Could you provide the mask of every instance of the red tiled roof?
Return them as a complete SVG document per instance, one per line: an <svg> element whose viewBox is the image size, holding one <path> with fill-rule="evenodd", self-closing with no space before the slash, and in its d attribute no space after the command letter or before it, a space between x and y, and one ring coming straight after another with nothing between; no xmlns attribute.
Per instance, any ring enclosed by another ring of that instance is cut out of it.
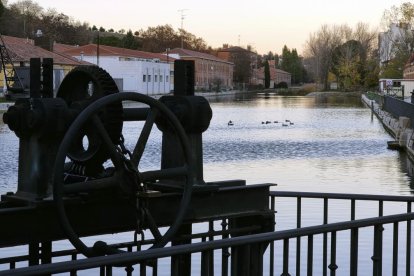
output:
<svg viewBox="0 0 414 276"><path fill-rule="evenodd" d="M177 54L181 57L193 57L198 58L211 60L220 62L232 64L232 63L225 60L219 58L213 55L208 54L186 49L179 48L175 48L168 52L171 54Z"/></svg>
<svg viewBox="0 0 414 276"><path fill-rule="evenodd" d="M70 45L66 44L58 43L55 42L53 46L53 51L56 53L63 53L64 51L78 47L78 45Z"/></svg>
<svg viewBox="0 0 414 276"><path fill-rule="evenodd" d="M167 61L167 57L166 55L158 53L153 53L136 50L122 48L104 45L99 45L99 56L115 56L130 57L148 59L159 59L162 61ZM68 55L75 56L79 56L82 54L86 56L97 56L97 44L87 44L89 45L80 46L68 49L63 51L63 53ZM170 57L168 60L170 61L174 61L174 59Z"/></svg>
<svg viewBox="0 0 414 276"><path fill-rule="evenodd" d="M88 63L78 61L74 58L65 55L60 53L56 53L48 51L40 47L34 45L34 41L30 39L21 38L6 36L3 35L2 38L12 60L16 62L29 62L31 58L53 58L54 64L69 65L77 65L86 64Z"/></svg>

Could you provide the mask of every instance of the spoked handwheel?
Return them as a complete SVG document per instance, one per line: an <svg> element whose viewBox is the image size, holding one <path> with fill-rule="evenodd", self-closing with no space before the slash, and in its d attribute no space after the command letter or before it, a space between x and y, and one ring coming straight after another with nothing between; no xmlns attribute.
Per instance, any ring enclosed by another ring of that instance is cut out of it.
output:
<svg viewBox="0 0 414 276"><path fill-rule="evenodd" d="M162 103L150 97L141 94L122 92L102 97L91 104L80 113L71 125L66 133L58 150L54 170L54 200L56 204L60 221L64 231L71 242L78 251L88 257L121 252L111 248L101 241L96 242L93 247L88 247L77 235L68 218L65 208L64 195L113 187L120 187L122 191L131 196L137 196L137 192L144 183L153 182L162 179L183 179L182 194L180 205L173 223L163 235L159 231L154 221L149 213L150 219L149 226L155 241L152 247L163 247L170 241L183 221L191 196L194 179L193 161L189 141L181 124L174 114ZM65 160L70 150L73 140L85 127L91 128L99 135L111 161L115 167L115 171L112 176L66 185L64 183L64 170ZM110 136L99 114L103 110L109 105L123 101L131 101L143 103L149 106L149 111L140 135L134 148L129 157L125 156ZM170 127L176 134L181 145L184 159L183 165L175 168L162 169L151 171L139 172L138 166L142 156L155 121L160 118L169 123Z"/></svg>

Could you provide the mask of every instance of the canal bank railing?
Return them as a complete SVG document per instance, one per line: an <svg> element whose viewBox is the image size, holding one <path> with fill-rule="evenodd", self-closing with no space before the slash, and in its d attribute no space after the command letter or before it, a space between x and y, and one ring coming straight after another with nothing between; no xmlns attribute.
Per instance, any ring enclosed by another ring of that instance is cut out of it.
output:
<svg viewBox="0 0 414 276"><path fill-rule="evenodd" d="M362 100L372 111L378 118L389 134L393 137L398 148L407 152L409 158L414 161L414 104L406 102L397 98L371 93L367 93L367 95L362 95Z"/></svg>
<svg viewBox="0 0 414 276"><path fill-rule="evenodd" d="M28 256L19 256L1 259L0 263L9 263L8 269L0 271L0 275L47 275L66 272L76 276L78 271L87 273L89 269L98 269L86 275L133 275L134 270L139 275L174 275L168 271L162 271L162 262L169 262L169 257L190 254L196 260L192 262L192 275L230 275L232 249L243 246L267 245L262 268L263 275L335 275L339 272L343 275L391 275L411 275L412 241L411 233L414 216L412 209L414 197L408 196L292 192L270 192L270 208L277 212L282 201L286 199L293 201L289 208L295 210L296 215L290 217L297 225L291 229L229 238L233 234L227 229L228 221L207 222L207 231L198 235L193 243L163 248L145 250L132 252L136 244L130 243L121 244L116 246L127 248L129 252L120 254L84 259L78 259L77 251L69 250L53 252L53 258L64 256L70 259L55 263L19 268L19 262L28 262ZM308 200L318 200L321 205L322 224L304 227L304 203ZM329 218L337 200L349 207L348 212L339 211L343 221L331 222ZM357 218L360 212L358 207L362 202L369 202L376 211L376 215L368 218ZM396 204L403 207L403 212L386 215L387 204ZM125 269L118 266L140 263ZM365 249L367 245L371 248L368 255ZM371 260L368 269L366 260ZM274 223L278 223L278 212ZM216 225L220 230L213 230ZM361 263L366 265L361 269ZM349 217L344 216L349 213Z"/></svg>

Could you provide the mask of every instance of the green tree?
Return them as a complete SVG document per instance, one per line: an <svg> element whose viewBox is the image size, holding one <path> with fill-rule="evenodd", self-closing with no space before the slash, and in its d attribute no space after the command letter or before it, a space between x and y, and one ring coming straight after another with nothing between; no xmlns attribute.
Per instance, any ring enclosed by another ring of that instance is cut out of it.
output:
<svg viewBox="0 0 414 276"><path fill-rule="evenodd" d="M267 61L265 61L264 68L264 84L265 88L269 88L270 86L270 73L269 62Z"/></svg>
<svg viewBox="0 0 414 276"><path fill-rule="evenodd" d="M130 29L124 37L123 37L121 41L122 45L123 48L132 49L138 49L140 45L136 37L133 35L131 30Z"/></svg>
<svg viewBox="0 0 414 276"><path fill-rule="evenodd" d="M381 69L380 76L380 78L389 78L402 79L403 77L403 70L406 63L410 56L410 52L405 50L400 50L395 53L395 57L387 62Z"/></svg>
<svg viewBox="0 0 414 276"><path fill-rule="evenodd" d="M286 45L283 47L282 54L282 60L281 69L290 73L292 78L292 83L298 84L304 81L303 75L304 77L304 67L302 63L302 59L298 54L296 49L294 49L290 50Z"/></svg>
<svg viewBox="0 0 414 276"><path fill-rule="evenodd" d="M366 64L366 74L364 80L364 86L368 88L376 88L378 85L380 70L379 64L378 61L379 59L378 50L375 50L369 58L367 59Z"/></svg>
<svg viewBox="0 0 414 276"><path fill-rule="evenodd" d="M332 59L332 66L331 71L337 78L338 83L340 88L346 90L354 89L363 85L363 79L365 75L364 68L365 59L363 55L362 46L358 41L354 40L350 40L335 48L334 53Z"/></svg>
<svg viewBox="0 0 414 276"><path fill-rule="evenodd" d="M161 25L154 27L148 27L147 30L143 30L139 31L142 42L142 48L144 51L157 52L161 52L165 51L165 49L169 48L173 48L180 47L180 38L178 34L174 30L171 25Z"/></svg>
<svg viewBox="0 0 414 276"><path fill-rule="evenodd" d="M323 25L316 33L311 34L306 46L305 51L307 63L307 68L315 80L322 82L325 90L329 89L328 75L333 72L338 78L343 76L345 83L349 83L347 74L354 74L357 69L359 82L361 86L366 83L367 69L367 61L372 58L374 46L378 44L376 40L377 36L376 31L370 31L368 24L358 23L354 29L346 25L332 25L334 26ZM351 61L357 64L350 64Z"/></svg>
<svg viewBox="0 0 414 276"><path fill-rule="evenodd" d="M232 52L232 53L231 59L234 64L233 78L236 83L249 83L249 82L251 75L251 52L247 50L240 47L241 48L235 48L239 50L237 50Z"/></svg>
<svg viewBox="0 0 414 276"><path fill-rule="evenodd" d="M100 36L99 39L99 43L102 45L112 46L116 47L120 47L122 43L120 38L116 36L110 35L108 36ZM97 36L96 36L93 41L95 43L97 43Z"/></svg>

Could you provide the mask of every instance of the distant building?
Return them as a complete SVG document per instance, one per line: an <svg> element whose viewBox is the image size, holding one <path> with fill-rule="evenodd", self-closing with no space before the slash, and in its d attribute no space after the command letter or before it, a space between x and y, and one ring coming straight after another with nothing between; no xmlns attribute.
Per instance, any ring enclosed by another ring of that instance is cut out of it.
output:
<svg viewBox="0 0 414 276"><path fill-rule="evenodd" d="M387 63L394 58L396 53L396 49L395 45L398 43L403 43L406 38L407 32L413 32L410 25L402 23L400 24L392 23L389 27L388 31L379 33L378 41L379 45L378 44L380 63L381 66Z"/></svg>
<svg viewBox="0 0 414 276"><path fill-rule="evenodd" d="M258 54L238 46L231 46L230 48L228 44L224 44L222 49L217 51L217 56L222 59L230 62L234 63L234 71L233 82L242 82L252 84L256 83L256 77L254 74L254 70L257 69L257 64L258 58ZM245 74L244 70L250 70L249 74ZM246 75L250 77L246 79L241 79ZM243 59L247 59L248 66L247 68L245 60Z"/></svg>
<svg viewBox="0 0 414 276"><path fill-rule="evenodd" d="M414 92L414 79L407 79L403 78L405 79L379 79L379 88L380 92L387 93L395 94L401 97L402 97L402 91L404 91L404 97L406 98L411 96L411 92Z"/></svg>
<svg viewBox="0 0 414 276"><path fill-rule="evenodd" d="M30 58L53 58L54 64L53 68L54 82L54 90L56 91L65 75L76 66L87 64L86 62L82 62L65 54L52 52L35 45L35 41L30 39L7 36L2 35L4 43L13 62L13 64L25 88L28 89L30 85ZM0 75L0 87L2 87L4 92L6 90L3 71Z"/></svg>
<svg viewBox="0 0 414 276"><path fill-rule="evenodd" d="M195 90L200 90L211 91L217 89L218 86L220 90L221 89L233 89L233 71L234 63L224 60L212 55L208 54L180 48L176 48L169 51L169 56L177 59L188 60L193 60L195 63Z"/></svg>
<svg viewBox="0 0 414 276"><path fill-rule="evenodd" d="M284 81L287 85L289 88L291 85L291 74L288 72L284 71L280 69L277 69L271 66L269 66L270 76L270 88L274 88L274 87ZM255 84L262 84L264 87L265 79L264 67L260 67L262 68L257 69L254 73L257 78L257 83Z"/></svg>
<svg viewBox="0 0 414 276"><path fill-rule="evenodd" d="M131 92L137 92L148 95L163 94L170 93L173 89L173 65L174 59L161 54L145 52L141 51L103 45L99 45L99 54L97 44L89 44L84 46L70 47L62 50L64 54L74 57L80 61L86 61L90 63L95 64L106 70L110 74L117 84L120 91Z"/></svg>

